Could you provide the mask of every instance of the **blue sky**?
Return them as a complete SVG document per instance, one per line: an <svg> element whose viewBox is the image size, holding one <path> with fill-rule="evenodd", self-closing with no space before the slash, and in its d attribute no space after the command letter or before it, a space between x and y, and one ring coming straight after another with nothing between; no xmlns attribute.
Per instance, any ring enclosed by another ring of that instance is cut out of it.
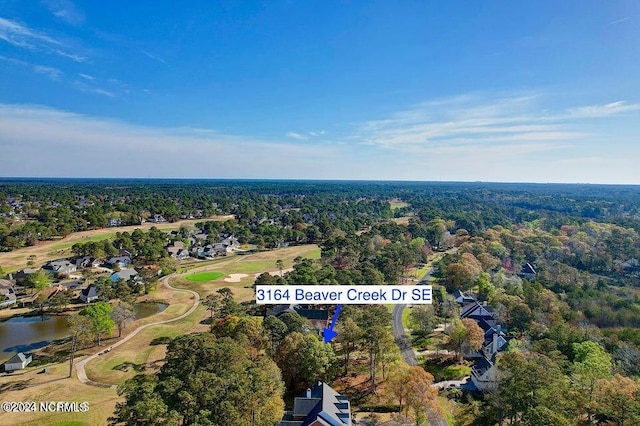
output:
<svg viewBox="0 0 640 426"><path fill-rule="evenodd" d="M5 0L0 4L0 176L284 178L640 183L637 161L640 156L640 3L636 1L435 2L379 1L232 1L146 2L46 0L39 1Z"/></svg>

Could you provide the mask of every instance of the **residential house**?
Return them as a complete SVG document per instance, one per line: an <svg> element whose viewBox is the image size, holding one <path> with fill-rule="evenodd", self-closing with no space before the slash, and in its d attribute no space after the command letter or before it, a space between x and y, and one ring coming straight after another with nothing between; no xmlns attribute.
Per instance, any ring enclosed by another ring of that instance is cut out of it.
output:
<svg viewBox="0 0 640 426"><path fill-rule="evenodd" d="M12 305L16 303L16 295L14 285L12 281L4 279L0 279L0 308L4 308L4 307Z"/></svg>
<svg viewBox="0 0 640 426"><path fill-rule="evenodd" d="M109 219L108 217L108 223L107 223L109 227L114 227L121 226L122 222L122 220L123 219L110 217Z"/></svg>
<svg viewBox="0 0 640 426"><path fill-rule="evenodd" d="M134 280L135 281L140 279L139 273L135 269L131 268L126 268L114 273L109 277L114 283L120 279L124 281Z"/></svg>
<svg viewBox="0 0 640 426"><path fill-rule="evenodd" d="M51 300L54 296L60 292L68 291L69 287L65 285L61 284L58 284L58 285L42 291L41 293L45 295L47 298L47 300Z"/></svg>
<svg viewBox="0 0 640 426"><path fill-rule="evenodd" d="M24 369L28 364L32 362L32 355L26 355L21 352L19 352L7 361L4 364L4 369L6 372Z"/></svg>
<svg viewBox="0 0 640 426"><path fill-rule="evenodd" d="M42 269L47 272L51 274L69 275L70 274L77 271L77 266L69 260L65 259L61 259L52 261L43 266Z"/></svg>
<svg viewBox="0 0 640 426"><path fill-rule="evenodd" d="M191 253L193 257L204 258L213 258L216 256L217 252L213 245L208 245L204 247L197 247L193 248Z"/></svg>
<svg viewBox="0 0 640 426"><path fill-rule="evenodd" d="M132 253L128 250L123 248L119 250L119 252L118 256L125 256L131 258L133 258Z"/></svg>
<svg viewBox="0 0 640 426"><path fill-rule="evenodd" d="M75 290L82 286L86 280L85 278L81 278L73 281L60 283L60 286L63 286L65 289L70 290Z"/></svg>
<svg viewBox="0 0 640 426"><path fill-rule="evenodd" d="M86 288L81 291L80 296L80 300L85 303L90 303L96 300L98 300L98 296L97 289L95 285L91 284Z"/></svg>
<svg viewBox="0 0 640 426"><path fill-rule="evenodd" d="M324 382L319 382L311 388L307 389L304 394L294 399L293 411L286 411L283 419L275 426L353 426L351 415L349 398L338 393Z"/></svg>
<svg viewBox="0 0 640 426"><path fill-rule="evenodd" d="M240 244L238 239L232 235L231 236L224 238L221 242L222 245L226 247L227 251L230 252L236 250L240 248Z"/></svg>
<svg viewBox="0 0 640 426"><path fill-rule="evenodd" d="M208 236L208 234L201 231L194 234L193 233L193 238L199 241L203 242L207 240Z"/></svg>
<svg viewBox="0 0 640 426"><path fill-rule="evenodd" d="M481 349L486 358L491 358L497 353L506 349L508 342L506 334L504 329L501 326L492 327L485 332L485 341Z"/></svg>
<svg viewBox="0 0 640 426"><path fill-rule="evenodd" d="M127 268L131 263L131 256L122 255L118 256L112 257L106 260L107 264L112 267L116 265L121 269Z"/></svg>
<svg viewBox="0 0 640 426"><path fill-rule="evenodd" d="M494 312L493 308L487 306L486 302L480 303L475 301L465 306L464 306L460 315L460 319L469 318L473 319L477 321L484 320L493 326L495 325Z"/></svg>
<svg viewBox="0 0 640 426"><path fill-rule="evenodd" d="M277 317L287 312L297 313L297 314L310 321L315 329L321 332L329 326L329 320L328 311L323 309L313 309L299 305L288 305L275 305L271 308L267 309L267 316L272 315Z"/></svg>
<svg viewBox="0 0 640 426"><path fill-rule="evenodd" d="M94 258L90 256L86 256L82 257L79 257L75 259L75 264L77 268L86 269L98 267L101 263L102 262L98 259Z"/></svg>
<svg viewBox="0 0 640 426"><path fill-rule="evenodd" d="M162 215L158 214L154 214L146 220L149 222L158 223L162 223L166 222L166 220Z"/></svg>
<svg viewBox="0 0 640 426"><path fill-rule="evenodd" d="M531 280L535 278L537 274L537 272L534 267L531 263L525 263L527 264L523 265L520 273L519 276L528 280Z"/></svg>
<svg viewBox="0 0 640 426"><path fill-rule="evenodd" d="M468 304L476 302L475 301L475 299L471 296L460 290L455 290L453 294L453 296L455 300L460 306L464 306Z"/></svg>
<svg viewBox="0 0 640 426"><path fill-rule="evenodd" d="M169 256L177 260L181 260L186 259L190 257L189 253L185 246L184 242L180 241L176 241L166 246L165 248Z"/></svg>
<svg viewBox="0 0 640 426"><path fill-rule="evenodd" d="M36 269L30 268L26 268L18 271L11 275L10 274L10 279L12 279L16 281L16 283L20 283L24 281L31 275L38 272L38 270Z"/></svg>
<svg viewBox="0 0 640 426"><path fill-rule="evenodd" d="M490 391L495 389L497 385L497 368L495 364L497 354L506 349L508 342L506 335L505 329L497 323L494 310L484 302L481 304L474 300L473 302L463 306L460 317L473 319L484 332L484 340L482 348L478 351L473 353L467 354L467 357L476 359L476 364L472 367L471 376L471 381L479 391Z"/></svg>
<svg viewBox="0 0 640 426"><path fill-rule="evenodd" d="M186 259L190 257L190 255L187 249L183 248L169 247L167 247L167 251L170 257L177 260L182 260Z"/></svg>
<svg viewBox="0 0 640 426"><path fill-rule="evenodd" d="M489 360L485 358L480 358L472 368L471 380L478 390L483 391L491 391L497 389L497 369L495 365L495 360Z"/></svg>
<svg viewBox="0 0 640 426"><path fill-rule="evenodd" d="M617 268L618 272L634 277L638 277L640 274L640 261L635 258L630 258L620 263Z"/></svg>

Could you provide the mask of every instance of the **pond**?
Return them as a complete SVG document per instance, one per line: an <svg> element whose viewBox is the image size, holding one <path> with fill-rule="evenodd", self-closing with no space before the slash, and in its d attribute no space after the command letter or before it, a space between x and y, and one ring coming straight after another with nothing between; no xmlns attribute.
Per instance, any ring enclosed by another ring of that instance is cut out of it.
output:
<svg viewBox="0 0 640 426"><path fill-rule="evenodd" d="M0 323L0 362L4 362L17 352L29 352L47 346L55 340L69 338L69 331L67 327L67 316L51 316L45 315L43 321L40 316L26 317L14 317ZM163 311L167 306L166 304L154 302L139 303L134 305L137 320Z"/></svg>
<svg viewBox="0 0 640 426"><path fill-rule="evenodd" d="M138 303L134 305L134 310L136 314L136 318L139 319L145 318L163 311L167 308L167 304L156 302L141 302L143 303Z"/></svg>

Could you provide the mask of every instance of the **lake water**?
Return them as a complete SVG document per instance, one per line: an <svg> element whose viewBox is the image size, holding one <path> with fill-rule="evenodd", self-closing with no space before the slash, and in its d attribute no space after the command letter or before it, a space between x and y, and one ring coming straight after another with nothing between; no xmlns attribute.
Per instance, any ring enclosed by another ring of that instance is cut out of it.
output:
<svg viewBox="0 0 640 426"><path fill-rule="evenodd" d="M40 316L28 317L15 317L0 323L0 362L7 360L17 352L29 352L46 346L53 341L66 338L70 335L67 326L67 316L50 316L44 315L44 322ZM138 319L147 317L163 311L168 305L159 303L140 303L133 306Z"/></svg>

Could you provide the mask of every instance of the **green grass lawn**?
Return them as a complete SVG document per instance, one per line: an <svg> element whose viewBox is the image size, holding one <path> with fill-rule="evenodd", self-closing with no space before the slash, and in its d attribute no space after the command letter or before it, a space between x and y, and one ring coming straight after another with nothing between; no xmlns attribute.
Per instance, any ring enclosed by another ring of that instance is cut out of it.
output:
<svg viewBox="0 0 640 426"><path fill-rule="evenodd" d="M410 205L409 204L405 202L398 199L393 199L389 201L389 202L391 210L395 210L399 208L407 207Z"/></svg>
<svg viewBox="0 0 640 426"><path fill-rule="evenodd" d="M443 375L445 380L461 379L463 377L467 376L471 374L471 367L464 365L453 365L443 368Z"/></svg>
<svg viewBox="0 0 640 426"><path fill-rule="evenodd" d="M197 282L207 282L216 280L224 276L225 274L221 272L213 271L206 271L208 272L203 272L191 274L185 277L188 281Z"/></svg>
<svg viewBox="0 0 640 426"><path fill-rule="evenodd" d="M406 306L402 313L402 324L405 329L410 329L410 318L411 308L407 307Z"/></svg>
<svg viewBox="0 0 640 426"><path fill-rule="evenodd" d="M109 232L111 233L106 233L98 235L88 237L80 239L75 241L56 244L50 247L52 251L65 249L69 248L78 243L82 244L90 242L96 242L114 238L116 233L117 232Z"/></svg>
<svg viewBox="0 0 640 426"><path fill-rule="evenodd" d="M460 379L471 374L471 367L464 365L450 365L444 366L441 364L436 363L432 360L421 358L420 362L424 369L434 376L435 381L452 380Z"/></svg>

